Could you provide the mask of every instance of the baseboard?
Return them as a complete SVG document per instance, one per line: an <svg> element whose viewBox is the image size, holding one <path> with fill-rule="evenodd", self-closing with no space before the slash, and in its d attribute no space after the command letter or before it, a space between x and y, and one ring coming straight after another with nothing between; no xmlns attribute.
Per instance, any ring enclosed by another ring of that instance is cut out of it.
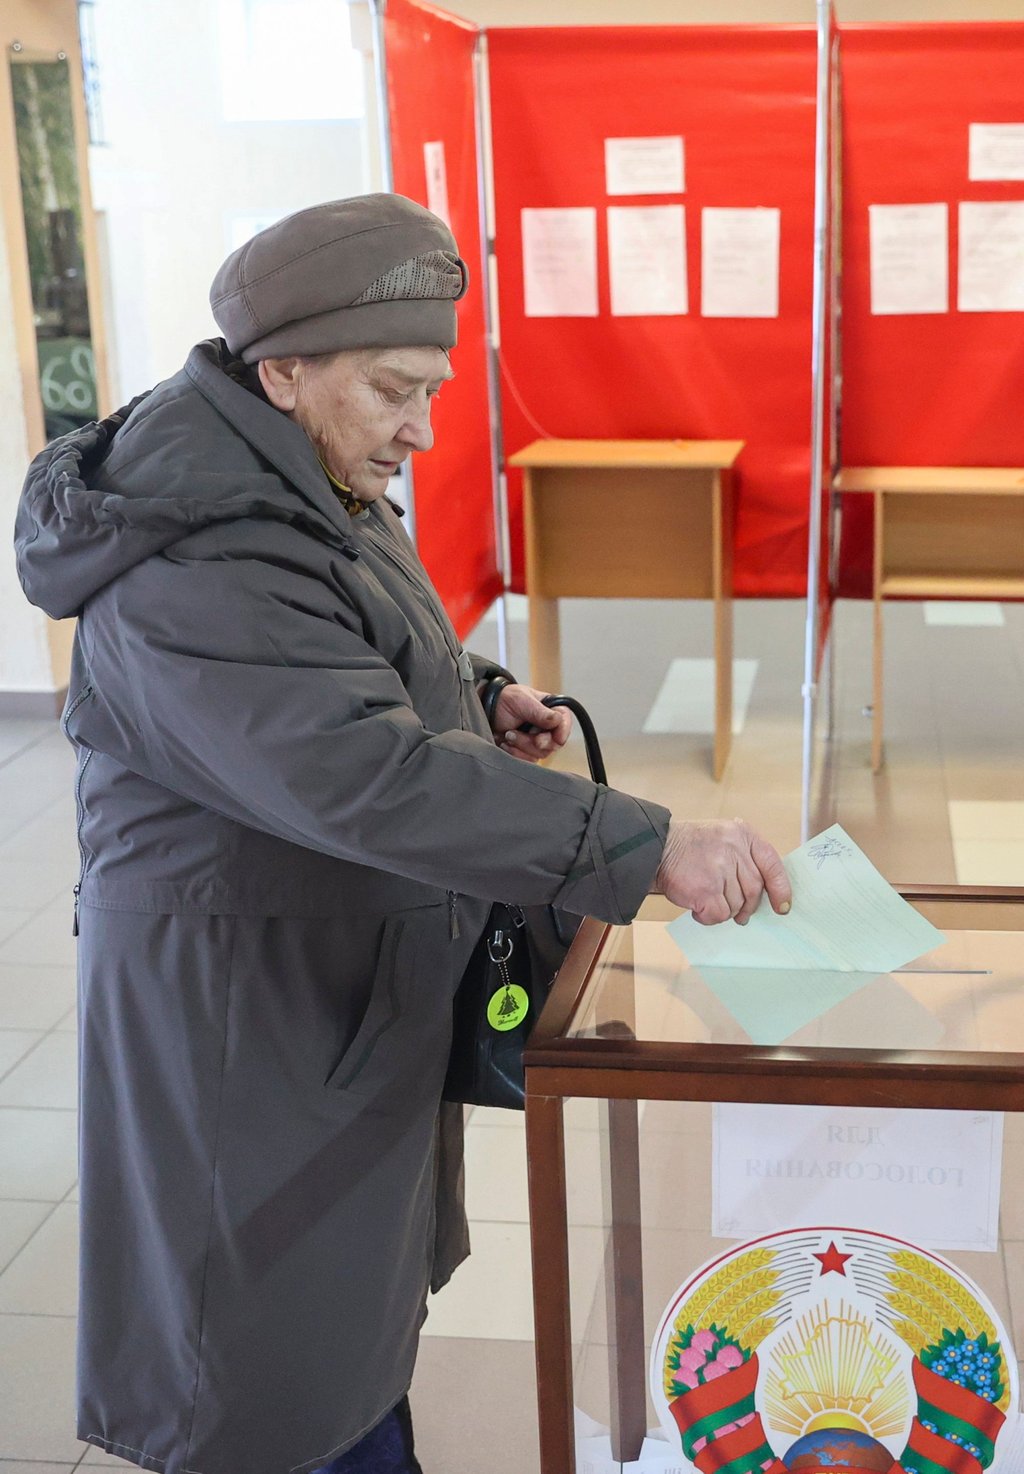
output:
<svg viewBox="0 0 1024 1474"><path fill-rule="evenodd" d="M0 691L0 720L25 718L38 720L55 719L59 717L63 709L67 695L67 687L55 692Z"/></svg>

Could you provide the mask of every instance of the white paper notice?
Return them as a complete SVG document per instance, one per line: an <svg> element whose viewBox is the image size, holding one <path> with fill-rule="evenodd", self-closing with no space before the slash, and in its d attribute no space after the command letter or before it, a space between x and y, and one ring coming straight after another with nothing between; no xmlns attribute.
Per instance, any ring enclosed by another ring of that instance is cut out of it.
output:
<svg viewBox="0 0 1024 1474"><path fill-rule="evenodd" d="M717 1104L714 1109L713 1148L712 1234L750 1239L776 1230L779 1223L871 1224L872 1229L933 1249L991 1251L997 1250L1001 1178L1003 1119L1002 1114L951 1110L888 1110L879 1108Z"/></svg>
<svg viewBox="0 0 1024 1474"><path fill-rule="evenodd" d="M973 181L1024 181L1024 123L1001 124L969 124L969 179Z"/></svg>
<svg viewBox="0 0 1024 1474"><path fill-rule="evenodd" d="M760 318L777 317L779 313L780 210L776 208L729 208L707 207L702 211L702 315L706 317L737 318Z"/></svg>
<svg viewBox="0 0 1024 1474"><path fill-rule="evenodd" d="M616 316L681 315L688 311L685 226L685 208L681 205L638 207L611 206L608 210L608 235L612 314Z"/></svg>
<svg viewBox="0 0 1024 1474"><path fill-rule="evenodd" d="M598 313L597 262L597 212L595 208L522 209L525 315L529 317L596 317Z"/></svg>
<svg viewBox="0 0 1024 1474"><path fill-rule="evenodd" d="M948 311L948 206L944 203L906 205L869 205L870 245L871 310L874 315L892 315L942 313Z"/></svg>
<svg viewBox="0 0 1024 1474"><path fill-rule="evenodd" d="M1024 312L1024 201L1008 202L962 202L959 208L959 262L958 307L962 312Z"/></svg>
<svg viewBox="0 0 1024 1474"><path fill-rule="evenodd" d="M653 137L607 138L605 144L606 190L609 195L634 195L683 193L685 188L684 177L684 139L678 136Z"/></svg>
<svg viewBox="0 0 1024 1474"><path fill-rule="evenodd" d="M446 171L445 149L443 141L425 142L423 146L426 178L427 206L431 212L440 217L447 225L451 224L450 218Z"/></svg>

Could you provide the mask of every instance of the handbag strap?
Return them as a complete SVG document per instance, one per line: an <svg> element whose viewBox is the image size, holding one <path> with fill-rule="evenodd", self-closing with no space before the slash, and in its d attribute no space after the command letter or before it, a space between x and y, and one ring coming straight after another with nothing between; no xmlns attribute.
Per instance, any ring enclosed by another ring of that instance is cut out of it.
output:
<svg viewBox="0 0 1024 1474"><path fill-rule="evenodd" d="M550 695L543 698L543 704L551 708L562 707L569 709L576 718L583 736L586 749L588 763L592 780L607 787L607 774L596 730L589 714L579 701L567 695Z"/></svg>

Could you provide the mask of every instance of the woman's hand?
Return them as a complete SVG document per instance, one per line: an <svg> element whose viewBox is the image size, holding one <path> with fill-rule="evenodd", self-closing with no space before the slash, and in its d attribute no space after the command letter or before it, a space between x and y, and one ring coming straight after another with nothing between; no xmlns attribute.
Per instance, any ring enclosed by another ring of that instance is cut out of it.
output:
<svg viewBox="0 0 1024 1474"><path fill-rule="evenodd" d="M731 821L703 822L672 821L653 889L681 908L690 910L696 921L707 926L731 919L742 925L748 921L766 891L773 910L783 915L789 912L793 896L782 859L772 845L739 819Z"/></svg>
<svg viewBox="0 0 1024 1474"><path fill-rule="evenodd" d="M541 703L545 693L523 685L509 684L502 690L496 705L492 727L496 743L503 751L529 762L538 762L566 743L572 728L572 715L566 708L548 708ZM528 723L534 730L526 733L518 729Z"/></svg>

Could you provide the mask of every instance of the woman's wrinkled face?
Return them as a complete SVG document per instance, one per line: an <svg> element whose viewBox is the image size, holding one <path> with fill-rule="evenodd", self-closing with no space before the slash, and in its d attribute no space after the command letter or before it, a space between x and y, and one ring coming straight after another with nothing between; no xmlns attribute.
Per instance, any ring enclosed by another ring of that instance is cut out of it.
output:
<svg viewBox="0 0 1024 1474"><path fill-rule="evenodd" d="M428 451L432 447L431 406L443 383L453 377L447 353L439 347L354 350L314 358L270 360L260 364L260 379L272 402L304 429L330 473L365 503L384 495L393 472L414 451Z"/></svg>

